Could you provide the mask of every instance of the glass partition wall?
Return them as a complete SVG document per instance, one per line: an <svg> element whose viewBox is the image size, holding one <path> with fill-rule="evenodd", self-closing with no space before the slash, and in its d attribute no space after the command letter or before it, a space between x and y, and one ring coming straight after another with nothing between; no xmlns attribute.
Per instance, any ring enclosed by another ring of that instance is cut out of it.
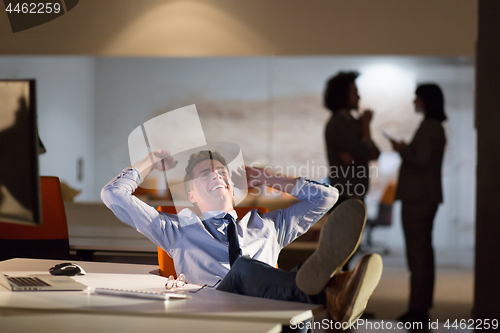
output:
<svg viewBox="0 0 500 333"><path fill-rule="evenodd" d="M439 84L443 89L448 119L445 123L447 142L443 166L444 203L440 207L435 221L434 238L438 262L472 266L474 232L476 140L474 125L474 62L472 58L456 57L362 56L243 57L239 58L146 58L1 56L0 61L0 79L35 77L39 83L39 131L48 153L40 157L40 173L56 175L73 187L82 190L76 201L99 201L99 191L114 175L130 164L127 137L137 126L165 112L196 103L202 128L207 142L231 142L240 146L245 163L267 166L291 175L323 180L328 172L323 130L331 112L323 107L322 96L326 81L340 71L358 71L360 75L357 80L360 98L360 108L374 109L374 116L371 125L372 137L383 153L373 165L371 187L366 199L370 215L377 215L377 203L386 184L397 177L400 160L382 134L384 130L393 137L409 142L422 118L414 112L414 92L417 84L431 82ZM388 243L393 251L402 251L403 245L399 206L395 204L393 226L373 233L375 240ZM84 174L77 176L76 170L84 162Z"/></svg>

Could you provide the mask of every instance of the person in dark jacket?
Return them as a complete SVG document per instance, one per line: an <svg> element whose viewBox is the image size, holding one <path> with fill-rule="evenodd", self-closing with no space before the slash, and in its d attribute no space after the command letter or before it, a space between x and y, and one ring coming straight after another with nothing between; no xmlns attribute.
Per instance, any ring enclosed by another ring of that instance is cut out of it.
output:
<svg viewBox="0 0 500 333"><path fill-rule="evenodd" d="M379 150L371 139L370 125L373 115L373 110L363 110L356 119L351 113L352 110L358 110L359 95L355 81L359 74L353 71L349 72L340 72L328 80L324 93L324 105L332 114L325 128L325 141L330 168L328 177L330 184L339 190L338 204L348 199L359 199L363 202L369 188L369 180L370 172L368 164L370 160L376 160L380 154ZM349 261L342 267L345 271L349 270Z"/></svg>
<svg viewBox="0 0 500 333"><path fill-rule="evenodd" d="M410 281L410 297L408 311L397 319L402 322L420 322L426 325L429 319L429 311L433 304L433 297L435 274L434 253L432 245L432 237L433 221L439 205L443 200L442 191L441 171L446 139L442 123L447 118L444 111L444 97L440 88L435 84L422 84L416 88L415 110L424 114L425 118L421 123L414 137L409 145L402 142L391 140L392 146L401 155L402 163L400 170L396 199L402 200L402 220L405 237L408 266L411 274Z"/></svg>
<svg viewBox="0 0 500 333"><path fill-rule="evenodd" d="M339 203L347 199L355 198L363 201L369 186L369 176L368 161L377 159L380 153L371 138L370 129L370 124L373 114L372 110L363 110L357 119L351 115L351 110L358 110L359 96L355 81L358 76L358 72L340 72L327 82L324 94L324 105L332 114L325 128L325 141L330 168L329 177L330 184L339 190Z"/></svg>

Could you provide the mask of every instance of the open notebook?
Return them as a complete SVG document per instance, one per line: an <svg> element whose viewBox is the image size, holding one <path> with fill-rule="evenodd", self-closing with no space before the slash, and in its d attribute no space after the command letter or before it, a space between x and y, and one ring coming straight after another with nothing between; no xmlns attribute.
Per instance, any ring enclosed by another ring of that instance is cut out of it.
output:
<svg viewBox="0 0 500 333"><path fill-rule="evenodd" d="M24 276L9 277L4 275L4 274L0 269L0 284L12 291L79 291L87 289L87 286L76 281L70 277L66 276L54 276L50 275Z"/></svg>
<svg viewBox="0 0 500 333"><path fill-rule="evenodd" d="M178 293L170 291L160 291L138 290L115 289L109 288L95 288L95 293L98 294L110 295L119 296L140 298L155 299L159 300L182 299L186 299L191 297L183 293Z"/></svg>

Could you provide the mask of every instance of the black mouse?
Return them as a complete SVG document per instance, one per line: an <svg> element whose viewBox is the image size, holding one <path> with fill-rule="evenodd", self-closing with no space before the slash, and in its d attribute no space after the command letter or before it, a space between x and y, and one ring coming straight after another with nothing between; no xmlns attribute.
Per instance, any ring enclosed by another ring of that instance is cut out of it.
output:
<svg viewBox="0 0 500 333"><path fill-rule="evenodd" d="M53 275L76 276L74 275L85 275L86 273L83 269L83 268L78 265L74 263L69 262L65 262L65 263L58 264L53 267L49 269L50 274Z"/></svg>

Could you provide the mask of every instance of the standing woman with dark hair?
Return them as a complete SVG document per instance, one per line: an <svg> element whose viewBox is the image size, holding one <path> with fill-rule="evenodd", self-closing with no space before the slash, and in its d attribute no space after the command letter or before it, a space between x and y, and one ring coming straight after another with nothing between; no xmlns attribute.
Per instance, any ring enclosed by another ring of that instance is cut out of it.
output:
<svg viewBox="0 0 500 333"><path fill-rule="evenodd" d="M444 97L440 88L435 84L423 84L418 86L414 103L416 112L422 112L425 117L409 145L391 139L392 147L401 154L402 162L400 170L396 199L402 200L402 220L406 243L406 249L408 265L411 274L410 281L410 293L409 310L397 319L402 322L420 322L427 326L429 318L429 311L433 303L433 297L435 273L434 254L432 243L432 237L433 221L439 205L443 200L442 195L441 170L446 139L442 123L446 118L444 111Z"/></svg>

